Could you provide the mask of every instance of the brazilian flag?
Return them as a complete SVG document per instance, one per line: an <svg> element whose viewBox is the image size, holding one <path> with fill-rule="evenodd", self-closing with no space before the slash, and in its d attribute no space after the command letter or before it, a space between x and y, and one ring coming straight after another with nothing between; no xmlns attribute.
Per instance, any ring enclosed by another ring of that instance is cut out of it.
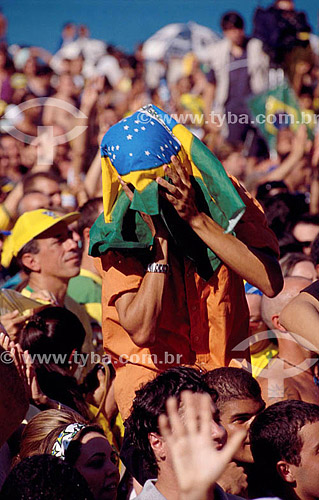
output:
<svg viewBox="0 0 319 500"><path fill-rule="evenodd" d="M174 208L159 193L160 187L156 182L156 177L164 177L164 165L170 165L172 155L177 155L182 161L186 154L190 162L189 173L196 195L196 202L199 209L207 214L227 232L233 232L236 224L243 214L245 206L218 159L210 151L207 147L186 128L156 106L147 105L132 115L125 118L109 129L102 141L101 147L104 214L100 215L90 231L90 255L99 256L111 249L134 250L134 252L149 251L153 242L152 234L139 213L143 212L150 215L160 215L180 252L194 261L198 272L204 279L209 279L221 262L218 258L177 214ZM118 174L133 189L134 195L132 202L126 197L118 178Z"/></svg>
<svg viewBox="0 0 319 500"><path fill-rule="evenodd" d="M302 112L300 108L294 93L287 83L285 83L277 87L262 94L256 96L248 101L249 108L254 118L252 123L255 123L262 133L269 146L270 150L275 149L276 137L279 130L283 128L288 128L295 132L298 128L300 124L305 123L307 126L309 139L313 139L314 117L309 112Z"/></svg>

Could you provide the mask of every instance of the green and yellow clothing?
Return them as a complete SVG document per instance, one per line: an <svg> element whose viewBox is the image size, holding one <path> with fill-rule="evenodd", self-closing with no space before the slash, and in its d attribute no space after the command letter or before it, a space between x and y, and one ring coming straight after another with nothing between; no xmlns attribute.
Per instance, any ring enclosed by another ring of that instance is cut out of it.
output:
<svg viewBox="0 0 319 500"><path fill-rule="evenodd" d="M101 326L102 320L101 292L102 290L102 278L94 273L81 267L80 274L69 281L67 294L78 303L85 306L86 313Z"/></svg>

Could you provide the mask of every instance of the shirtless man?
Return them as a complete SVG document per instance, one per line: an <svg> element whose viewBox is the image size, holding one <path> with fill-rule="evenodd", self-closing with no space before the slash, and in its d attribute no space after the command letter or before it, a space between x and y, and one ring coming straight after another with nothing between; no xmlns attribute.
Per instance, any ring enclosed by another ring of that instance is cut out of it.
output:
<svg viewBox="0 0 319 500"><path fill-rule="evenodd" d="M306 287L311 284L310 280L300 277L286 277L284 281L284 287L281 293L273 299L263 296L262 301L262 316L269 329L271 329L277 334L279 354L270 361L267 369L263 370L258 377L258 381L261 385L263 398L267 405L272 404L281 400L291 399L302 400L311 403L317 403L319 399L319 387L317 355L313 351L306 349L301 345L298 336L295 340L281 322L280 314L284 307Z"/></svg>

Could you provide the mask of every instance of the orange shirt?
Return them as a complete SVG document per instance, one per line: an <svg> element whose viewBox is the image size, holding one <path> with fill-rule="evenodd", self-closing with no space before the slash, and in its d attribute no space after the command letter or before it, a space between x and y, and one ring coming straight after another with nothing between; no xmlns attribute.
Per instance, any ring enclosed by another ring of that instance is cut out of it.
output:
<svg viewBox="0 0 319 500"><path fill-rule="evenodd" d="M220 366L239 365L239 361L248 357L248 352L232 352L232 349L248 337L248 309L245 296L242 278L222 263L208 283L198 276L192 263L186 259L181 264L171 251L169 255L170 272L164 292L162 313L159 322L155 345L150 348L141 348L135 345L128 334L120 325L117 312L114 304L121 295L127 292L137 292L144 276L145 271L140 261L134 257L124 257L118 252L110 251L97 260L97 266L102 277L102 326L105 351L111 355L117 374L115 382L115 396L123 419L127 418L135 392L140 386L155 376L158 372L179 364L194 365L209 370ZM248 246L267 249L278 253L277 241L273 233L268 227L263 213L258 203L240 186L236 180L232 179L234 185L246 204L245 214L236 226L236 236Z"/></svg>

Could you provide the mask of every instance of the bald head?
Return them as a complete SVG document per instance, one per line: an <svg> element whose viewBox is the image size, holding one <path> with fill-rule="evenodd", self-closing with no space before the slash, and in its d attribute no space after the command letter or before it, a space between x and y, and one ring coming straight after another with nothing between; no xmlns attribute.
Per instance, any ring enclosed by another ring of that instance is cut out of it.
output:
<svg viewBox="0 0 319 500"><path fill-rule="evenodd" d="M34 210L41 208L45 208L50 207L50 200L48 196L42 193L37 193L31 192L33 193L28 193L23 196L19 203L18 208L18 212L19 216L26 212Z"/></svg>
<svg viewBox="0 0 319 500"><path fill-rule="evenodd" d="M261 315L263 320L269 329L274 329L273 316L279 316L284 307L306 287L313 283L309 279L302 277L293 276L284 278L284 286L281 292L277 296L273 298L269 298L263 294L261 304Z"/></svg>

